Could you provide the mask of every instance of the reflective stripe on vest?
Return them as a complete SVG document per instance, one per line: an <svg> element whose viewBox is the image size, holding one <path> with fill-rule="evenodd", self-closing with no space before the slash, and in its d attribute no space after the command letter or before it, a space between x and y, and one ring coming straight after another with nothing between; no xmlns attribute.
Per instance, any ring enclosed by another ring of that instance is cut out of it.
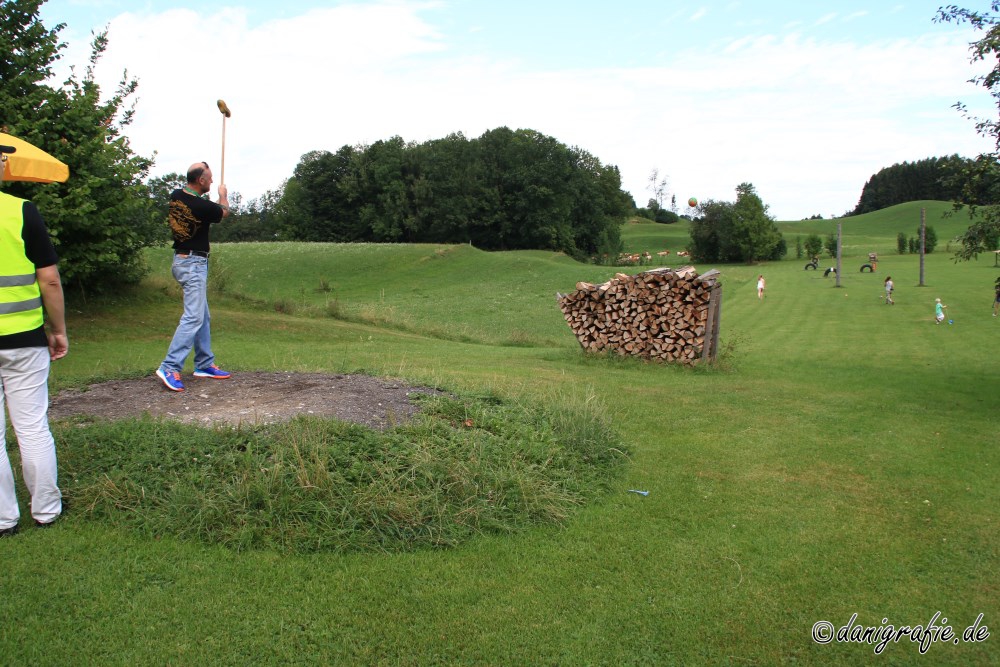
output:
<svg viewBox="0 0 1000 667"><path fill-rule="evenodd" d="M30 331L43 325L43 315L41 293L37 283L34 264L26 257L22 235L24 200L0 192L0 335L7 335Z"/></svg>
<svg viewBox="0 0 1000 667"><path fill-rule="evenodd" d="M0 287L13 287L30 285L34 283L36 279L36 274L32 273L30 274L11 276L0 276Z"/></svg>

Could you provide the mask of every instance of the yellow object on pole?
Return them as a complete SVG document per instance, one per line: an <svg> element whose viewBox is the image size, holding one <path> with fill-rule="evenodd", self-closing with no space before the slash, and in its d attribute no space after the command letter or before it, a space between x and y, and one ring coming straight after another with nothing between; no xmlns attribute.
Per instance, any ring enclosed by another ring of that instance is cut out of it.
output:
<svg viewBox="0 0 1000 667"><path fill-rule="evenodd" d="M3 162L2 181L26 181L43 183L64 182L69 178L69 166L34 145L6 133L0 133L0 152Z"/></svg>

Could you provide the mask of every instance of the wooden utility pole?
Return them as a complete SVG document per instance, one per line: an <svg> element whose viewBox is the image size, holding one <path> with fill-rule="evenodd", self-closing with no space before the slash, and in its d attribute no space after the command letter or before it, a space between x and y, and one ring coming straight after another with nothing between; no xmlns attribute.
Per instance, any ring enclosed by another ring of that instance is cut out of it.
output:
<svg viewBox="0 0 1000 667"><path fill-rule="evenodd" d="M842 244L842 222L838 220L837 235L837 254L836 277L836 287L841 287L841 266Z"/></svg>
<svg viewBox="0 0 1000 667"><path fill-rule="evenodd" d="M919 286L925 286L925 244L926 222L926 208L921 208L920 229L920 247L919 270Z"/></svg>

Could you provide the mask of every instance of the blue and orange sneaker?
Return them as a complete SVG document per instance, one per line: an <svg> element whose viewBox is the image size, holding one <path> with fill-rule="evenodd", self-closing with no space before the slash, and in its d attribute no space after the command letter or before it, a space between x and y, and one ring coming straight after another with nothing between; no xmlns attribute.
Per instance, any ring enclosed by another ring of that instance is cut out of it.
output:
<svg viewBox="0 0 1000 667"><path fill-rule="evenodd" d="M195 377L217 379L226 379L231 377L230 373L219 368L214 364L209 367L201 369L196 369L193 373L194 378Z"/></svg>
<svg viewBox="0 0 1000 667"><path fill-rule="evenodd" d="M172 391L179 392L184 391L184 386L180 378L180 374L175 371L166 371L161 367L156 370L156 374L162 381L166 387Z"/></svg>

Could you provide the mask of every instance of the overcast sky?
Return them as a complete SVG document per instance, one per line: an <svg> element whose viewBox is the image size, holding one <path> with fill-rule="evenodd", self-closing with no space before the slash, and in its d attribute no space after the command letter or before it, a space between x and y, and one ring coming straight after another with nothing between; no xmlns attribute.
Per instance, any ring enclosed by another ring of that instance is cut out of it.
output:
<svg viewBox="0 0 1000 667"><path fill-rule="evenodd" d="M139 80L137 119L127 131L137 154L157 156L154 175L184 171L193 161L206 160L218 174L222 148L222 118L215 101L224 98L233 115L226 123L225 181L247 199L281 186L305 152L369 143L396 135L417 143L459 132L472 139L495 127L530 128L587 151L622 170L623 187L643 206L650 197L649 175L656 167L680 206L690 197L734 201L736 185L750 181L778 220L839 215L855 206L865 182L878 170L896 163L958 153L970 157L993 147L951 106L962 100L979 115L996 119L996 110L986 92L967 81L984 67L970 64L969 43L979 37L967 26L933 23L939 1L866 2L605 0L402 0L338 2L237 0L218 4L153 0L52 0L41 7L46 27L67 23L60 36L68 45L58 67L86 68L91 31L108 26L110 45L96 72L105 95L111 95L124 70Z"/></svg>

